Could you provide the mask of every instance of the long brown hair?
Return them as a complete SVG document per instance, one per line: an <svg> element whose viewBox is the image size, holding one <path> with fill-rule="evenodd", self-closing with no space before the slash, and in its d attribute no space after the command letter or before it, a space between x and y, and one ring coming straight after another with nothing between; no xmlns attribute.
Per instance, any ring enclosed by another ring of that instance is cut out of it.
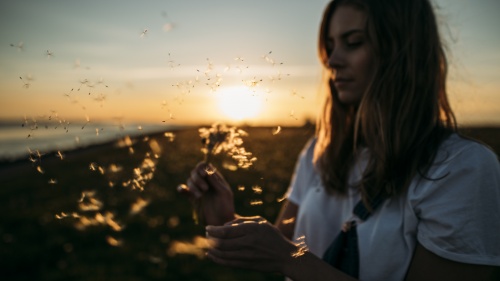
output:
<svg viewBox="0 0 500 281"><path fill-rule="evenodd" d="M414 176L419 173L424 174L433 162L439 146L450 133L456 131L456 120L448 102L446 88L447 62L432 6L428 0L387 0L383 1L367 0L336 0L329 3L324 12L319 35L319 56L325 68L329 73L328 58L331 50L327 50L325 42L333 13L339 5L351 5L366 12L367 16L366 30L369 43L374 52L376 69L374 76L359 105L346 105L339 102L335 88L329 74L327 82L330 92L326 99L323 115L318 118L317 134L314 159L326 189L344 195L347 190L347 179L349 170L353 163L357 147L362 143L370 151L370 158L361 183L361 191L365 202L376 195L394 196L406 190Z"/></svg>

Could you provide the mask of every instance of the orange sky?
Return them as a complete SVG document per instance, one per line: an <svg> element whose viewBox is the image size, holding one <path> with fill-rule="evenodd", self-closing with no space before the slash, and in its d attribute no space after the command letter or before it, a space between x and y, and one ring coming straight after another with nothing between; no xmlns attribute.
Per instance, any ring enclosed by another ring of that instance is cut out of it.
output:
<svg viewBox="0 0 500 281"><path fill-rule="evenodd" d="M80 122L118 119L124 122L143 122L181 124L208 123L216 121L272 125L301 125L307 118L314 119L321 104L321 69L316 56L316 34L325 0L310 1L288 0L267 1L259 0L243 4L224 0L200 1L150 1L148 5L132 2L122 5L115 1L60 2L56 5L32 1L2 1L0 23L3 35L0 39L0 118L19 120L26 118L41 120L57 114L58 118ZM450 62L450 99L461 124L500 124L500 36L495 29L500 23L495 13L500 7L499 1L481 0L474 4L461 0L438 0L438 15L443 23L443 33L448 43ZM232 94L241 96L234 100Z"/></svg>

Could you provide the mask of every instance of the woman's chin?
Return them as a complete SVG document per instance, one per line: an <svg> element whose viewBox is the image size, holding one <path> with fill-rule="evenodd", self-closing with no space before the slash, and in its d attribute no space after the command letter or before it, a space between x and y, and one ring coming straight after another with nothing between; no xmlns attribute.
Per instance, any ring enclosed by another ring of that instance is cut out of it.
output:
<svg viewBox="0 0 500 281"><path fill-rule="evenodd" d="M347 91L339 91L338 94L338 99L342 104L349 105L354 105L359 104L360 100L361 100L361 96L355 94Z"/></svg>

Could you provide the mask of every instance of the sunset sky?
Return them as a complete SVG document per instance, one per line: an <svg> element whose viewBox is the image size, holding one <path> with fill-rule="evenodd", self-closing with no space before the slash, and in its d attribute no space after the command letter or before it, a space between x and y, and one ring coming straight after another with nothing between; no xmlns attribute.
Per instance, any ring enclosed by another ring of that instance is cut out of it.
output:
<svg viewBox="0 0 500 281"><path fill-rule="evenodd" d="M321 104L321 68L318 61L316 48L318 27L326 0L257 0L251 1L217 0L122 1L6 0L0 3L0 119L22 120L26 118L41 120L54 117L81 122L105 120L181 124L207 123L217 121L273 125L300 125L307 118L314 119ZM450 71L449 89L451 101L461 124L500 124L500 21L497 14L500 9L500 0L437 0L438 12L449 51Z"/></svg>

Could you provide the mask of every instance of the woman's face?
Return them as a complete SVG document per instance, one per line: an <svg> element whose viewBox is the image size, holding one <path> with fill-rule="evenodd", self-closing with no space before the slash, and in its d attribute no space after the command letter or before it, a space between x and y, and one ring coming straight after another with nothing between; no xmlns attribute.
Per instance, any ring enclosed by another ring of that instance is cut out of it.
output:
<svg viewBox="0 0 500 281"><path fill-rule="evenodd" d="M372 78L374 71L374 62L372 49L371 49L366 32L366 24L367 20L366 13L353 7L346 5L341 5L335 10L328 29L326 41L326 47L329 54L328 63L333 72L332 79L338 94L338 99L345 104L359 104Z"/></svg>

